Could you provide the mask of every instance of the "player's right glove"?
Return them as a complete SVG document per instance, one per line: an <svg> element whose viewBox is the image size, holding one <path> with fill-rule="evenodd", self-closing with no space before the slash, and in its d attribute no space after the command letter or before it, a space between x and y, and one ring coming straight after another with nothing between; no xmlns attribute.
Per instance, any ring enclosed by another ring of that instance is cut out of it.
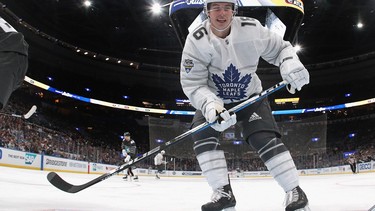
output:
<svg viewBox="0 0 375 211"><path fill-rule="evenodd" d="M236 123L237 122L235 113L230 113L224 108L223 103L224 102L212 101L206 105L204 113L203 111L202 111L205 118L206 118L207 122L212 123L216 121L218 121L214 124L210 126L216 130L221 132L225 130Z"/></svg>
<svg viewBox="0 0 375 211"><path fill-rule="evenodd" d="M299 92L303 86L309 84L309 77L310 79L309 73L302 63L298 59L290 57L291 58L287 58L281 63L280 68L280 72L283 79L289 83L291 87L287 90L292 94L294 94L296 88Z"/></svg>

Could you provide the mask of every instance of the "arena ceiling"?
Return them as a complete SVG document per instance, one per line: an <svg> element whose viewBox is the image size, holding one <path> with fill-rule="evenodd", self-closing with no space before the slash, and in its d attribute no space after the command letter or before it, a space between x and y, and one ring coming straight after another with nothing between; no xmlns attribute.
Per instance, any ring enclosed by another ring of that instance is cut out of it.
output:
<svg viewBox="0 0 375 211"><path fill-rule="evenodd" d="M150 10L153 0L92 0L92 6L87 8L83 6L83 1L77 0L0 0L11 11L17 16L40 31L55 38L56 41L43 39L40 35L18 26L14 27L24 33L30 45L30 66L28 75L52 86L78 94L89 95L84 90L88 87L92 89L91 97L121 100L122 95L131 95L142 98L155 97L166 100L184 96L180 89L178 69L182 50L168 16L168 7L164 7L161 14L155 15ZM329 84L341 85L354 80L366 80L374 78L373 66L375 62L371 53L375 51L375 13L375 2L359 0L304 0L305 15L297 37L296 41L303 48L299 55L303 63L311 68L312 80L312 87L318 87ZM101 61L96 58L89 57L80 52L73 52L55 44L59 40L95 54L108 56L124 61L121 63ZM261 73L266 81L265 88L280 79L277 71L269 70ZM361 59L359 69L356 61L359 55L368 55ZM160 0L161 5L170 3L170 1ZM47 78L52 77L53 81Z"/></svg>

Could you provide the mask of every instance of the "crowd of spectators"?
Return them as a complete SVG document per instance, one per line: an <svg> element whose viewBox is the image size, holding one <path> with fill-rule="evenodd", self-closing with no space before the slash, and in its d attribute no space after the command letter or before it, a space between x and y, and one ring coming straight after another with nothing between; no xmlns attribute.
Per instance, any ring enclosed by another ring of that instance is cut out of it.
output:
<svg viewBox="0 0 375 211"><path fill-rule="evenodd" d="M2 113L0 116L0 146L12 149L36 153L42 153L53 156L86 161L118 165L122 161L120 150L109 145L93 146L94 141L74 131L70 133L65 133L41 126L28 121L8 114ZM375 137L374 132L371 127L365 128L361 127L362 131L360 135L352 139L342 139L329 146L324 150L302 155L300 153L291 151L298 169L315 168L320 168L347 164L346 160L343 154L346 151L354 151L358 162L367 162L374 159L375 151ZM255 155L251 153L247 154L236 154L232 147L231 153L227 153L229 171L238 168L245 171L253 171L266 170L266 168L261 160ZM184 170L199 170L199 166L192 154L190 158L185 156L182 158L172 156L176 159L173 166L170 161L167 169ZM151 159L137 166L149 168L153 164ZM344 137L344 132L339 133L340 130L334 130L335 136ZM367 119L363 125L371 125L375 119ZM348 122L353 126L359 123L358 121ZM343 126L339 124L339 128Z"/></svg>
<svg viewBox="0 0 375 211"><path fill-rule="evenodd" d="M6 114L0 114L0 146L11 149L36 153L71 159L112 164L116 164L120 159L120 155L118 151L106 146L98 147L93 147L91 141L74 132L69 134L64 133L31 123L23 119Z"/></svg>

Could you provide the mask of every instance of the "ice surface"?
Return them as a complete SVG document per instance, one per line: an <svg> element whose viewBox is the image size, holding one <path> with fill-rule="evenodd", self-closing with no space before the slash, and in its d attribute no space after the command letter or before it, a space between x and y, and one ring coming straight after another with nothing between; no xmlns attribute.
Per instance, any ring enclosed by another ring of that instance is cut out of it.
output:
<svg viewBox="0 0 375 211"><path fill-rule="evenodd" d="M140 176L139 182L133 182L123 181L122 176L114 176L87 189L75 194L71 194L63 192L50 185L46 178L48 172L4 167L0 167L0 210L41 211L89 211L93 210L110 211L199 211L202 204L206 203L210 199L211 191L204 178L181 178L163 177L158 181L152 176ZM354 175L350 174L334 175L304 176L300 177L300 185L306 193L310 202L311 211L363 211L368 210L375 205L375 173L361 173ZM272 178L236 178L231 180L232 186L237 202L236 211L283 211L284 192ZM82 184L100 175L58 173L67 181L74 184Z"/></svg>

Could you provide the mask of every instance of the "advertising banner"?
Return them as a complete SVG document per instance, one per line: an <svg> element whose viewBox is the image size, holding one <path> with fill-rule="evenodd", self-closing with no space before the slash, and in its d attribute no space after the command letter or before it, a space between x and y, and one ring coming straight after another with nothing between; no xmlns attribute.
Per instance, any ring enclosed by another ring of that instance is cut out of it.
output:
<svg viewBox="0 0 375 211"><path fill-rule="evenodd" d="M62 171L66 172L83 173L88 173L88 162L83 161L71 160L63 158L54 157L50 156L44 156L43 165L44 170L49 171Z"/></svg>
<svg viewBox="0 0 375 211"><path fill-rule="evenodd" d="M89 163L89 173L92 174L103 174L108 172L116 168L118 166L106 164L94 163Z"/></svg>
<svg viewBox="0 0 375 211"><path fill-rule="evenodd" d="M41 160L41 156L38 154L33 153L14 150L9 149L5 148L0 148L0 166L18 167L22 168L33 169L40 169Z"/></svg>

